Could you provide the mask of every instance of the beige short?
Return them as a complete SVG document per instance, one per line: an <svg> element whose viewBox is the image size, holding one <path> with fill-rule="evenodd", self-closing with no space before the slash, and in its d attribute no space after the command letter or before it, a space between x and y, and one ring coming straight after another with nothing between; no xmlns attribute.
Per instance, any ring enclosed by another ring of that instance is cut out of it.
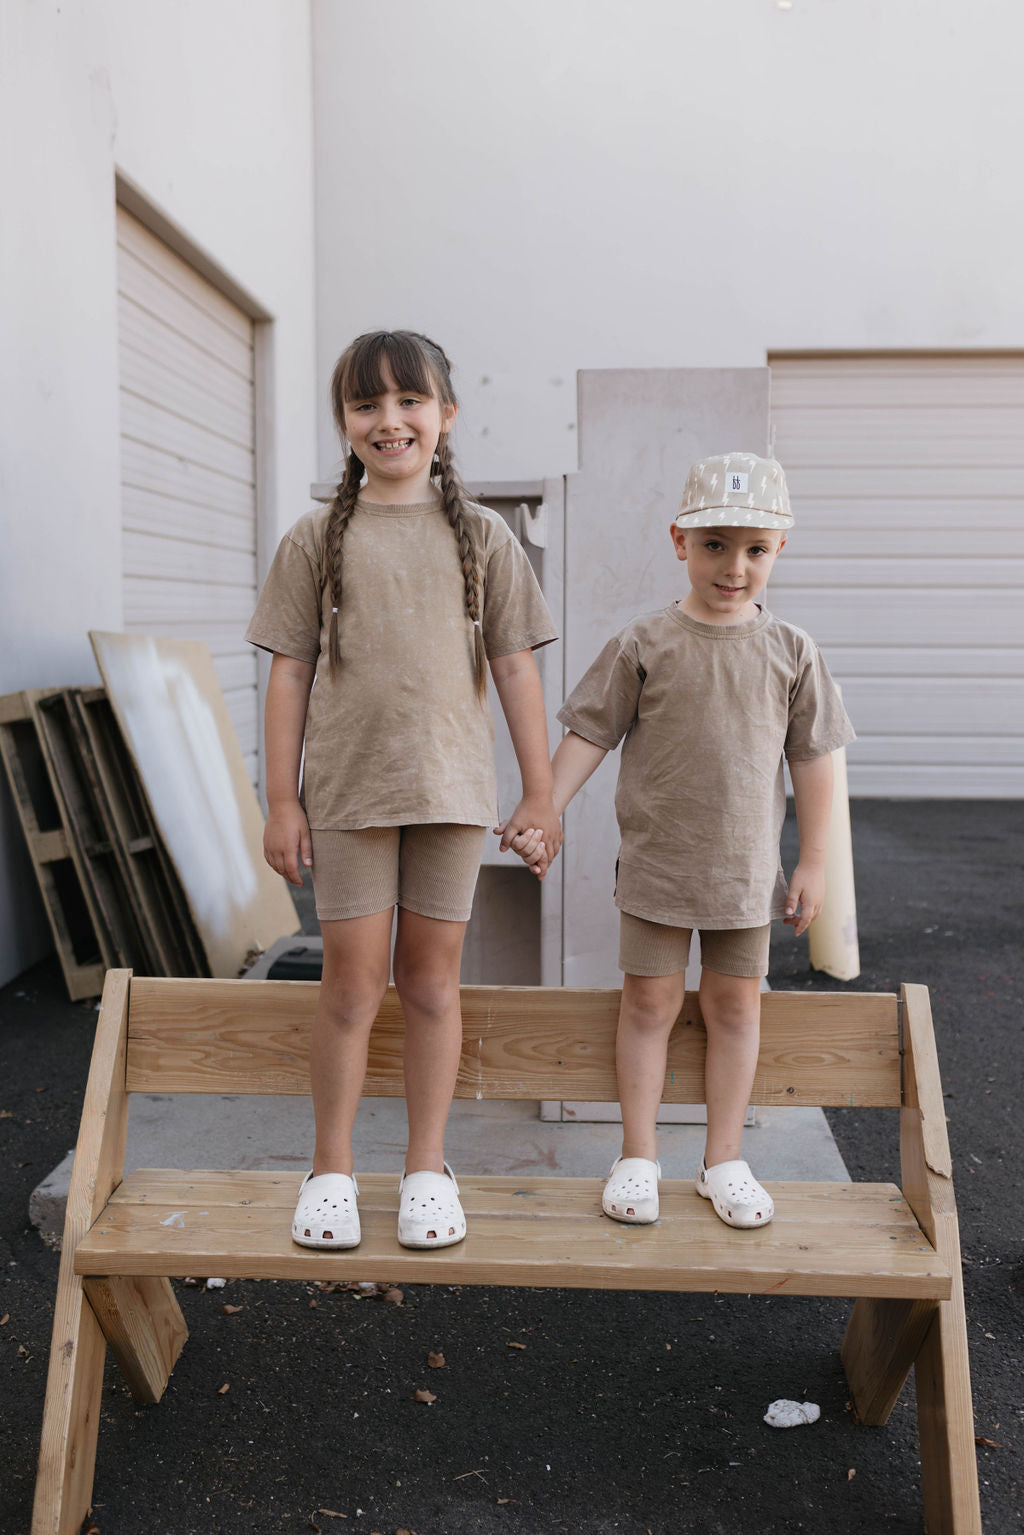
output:
<svg viewBox="0 0 1024 1535"><path fill-rule="evenodd" d="M398 905L419 914L440 920L464 922L469 920L486 831L484 827L445 823L431 823L402 826L383 826L352 830L311 830L313 854L312 876L318 917L322 921L340 920L373 914Z"/></svg>
<svg viewBox="0 0 1024 1535"><path fill-rule="evenodd" d="M682 972L687 966L692 929L661 924L620 911L620 944L619 969L628 974L646 977L659 977ZM715 972L731 976L752 978L764 976L768 971L770 924L758 928L731 930L700 930L701 965Z"/></svg>

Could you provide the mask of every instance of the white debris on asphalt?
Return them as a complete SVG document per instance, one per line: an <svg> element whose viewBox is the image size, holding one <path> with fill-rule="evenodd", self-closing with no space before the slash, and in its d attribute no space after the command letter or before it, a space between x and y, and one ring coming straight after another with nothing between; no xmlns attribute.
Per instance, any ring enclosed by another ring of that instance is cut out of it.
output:
<svg viewBox="0 0 1024 1535"><path fill-rule="evenodd" d="M820 1416L820 1406L811 1402L800 1403L785 1399L778 1399L770 1404L764 1416L764 1421L771 1426L777 1428L788 1428L816 1422Z"/></svg>
<svg viewBox="0 0 1024 1535"><path fill-rule="evenodd" d="M213 1277L208 1277L206 1281L206 1289L222 1289L226 1287L227 1281L225 1278Z"/></svg>

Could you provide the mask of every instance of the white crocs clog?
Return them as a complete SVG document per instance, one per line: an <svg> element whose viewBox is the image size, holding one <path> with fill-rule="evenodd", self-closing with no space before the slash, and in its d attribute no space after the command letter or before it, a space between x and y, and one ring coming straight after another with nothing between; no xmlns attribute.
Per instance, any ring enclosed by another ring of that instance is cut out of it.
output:
<svg viewBox="0 0 1024 1535"><path fill-rule="evenodd" d="M458 1186L450 1166L445 1161L443 1175L432 1171L422 1171L402 1175L399 1186L400 1201L397 1234L400 1245L411 1248L431 1248L452 1245L464 1239L466 1232L466 1220L458 1195Z"/></svg>
<svg viewBox="0 0 1024 1535"><path fill-rule="evenodd" d="M339 1249L354 1247L360 1243L361 1233L357 1204L358 1188L354 1177L338 1173L327 1173L316 1176L310 1171L303 1179L292 1224L292 1240L300 1245L316 1248Z"/></svg>
<svg viewBox="0 0 1024 1535"><path fill-rule="evenodd" d="M660 1162L637 1157L631 1158L618 1157L613 1164L602 1194L602 1208L605 1214L624 1223L647 1224L657 1222L659 1215L658 1181L661 1176Z"/></svg>
<svg viewBox="0 0 1024 1535"><path fill-rule="evenodd" d="M774 1206L771 1197L753 1175L746 1160L730 1160L715 1165L708 1169L702 1159L696 1180L696 1191L703 1197L711 1200L716 1213L725 1223L735 1227L748 1228L764 1225L773 1220Z"/></svg>

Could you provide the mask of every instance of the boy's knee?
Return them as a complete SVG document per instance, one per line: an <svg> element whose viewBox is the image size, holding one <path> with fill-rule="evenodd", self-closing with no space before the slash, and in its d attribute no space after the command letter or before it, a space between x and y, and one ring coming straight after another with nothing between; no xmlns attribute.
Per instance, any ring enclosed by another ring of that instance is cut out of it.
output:
<svg viewBox="0 0 1024 1535"><path fill-rule="evenodd" d="M677 987L665 985L665 978L627 976L624 988L620 1020L629 1026L654 1032L662 1032L670 1030L679 1014L682 999L677 993Z"/></svg>
<svg viewBox="0 0 1024 1535"><path fill-rule="evenodd" d="M459 979L405 967L396 958L395 971L395 982L403 1007L414 1011L422 1017L441 1019L448 1015L459 999Z"/></svg>

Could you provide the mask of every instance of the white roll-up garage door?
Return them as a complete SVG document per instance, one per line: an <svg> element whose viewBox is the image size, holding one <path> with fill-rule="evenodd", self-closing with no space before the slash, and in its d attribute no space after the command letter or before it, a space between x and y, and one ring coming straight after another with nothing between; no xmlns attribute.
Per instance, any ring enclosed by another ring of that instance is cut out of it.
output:
<svg viewBox="0 0 1024 1535"><path fill-rule="evenodd" d="M773 611L807 629L820 643L839 681L860 739L849 751L851 793L865 795L980 797L1020 796L1024 789L1024 359L1019 356L892 356L772 357L772 409L776 454L787 470L797 523L772 579L769 601Z"/></svg>
<svg viewBox="0 0 1024 1535"><path fill-rule="evenodd" d="M209 646L253 782L257 780L257 658L242 638L256 597L256 498L254 408L254 328L252 319L123 208L118 208L118 242L124 622L125 630L201 640Z"/></svg>

